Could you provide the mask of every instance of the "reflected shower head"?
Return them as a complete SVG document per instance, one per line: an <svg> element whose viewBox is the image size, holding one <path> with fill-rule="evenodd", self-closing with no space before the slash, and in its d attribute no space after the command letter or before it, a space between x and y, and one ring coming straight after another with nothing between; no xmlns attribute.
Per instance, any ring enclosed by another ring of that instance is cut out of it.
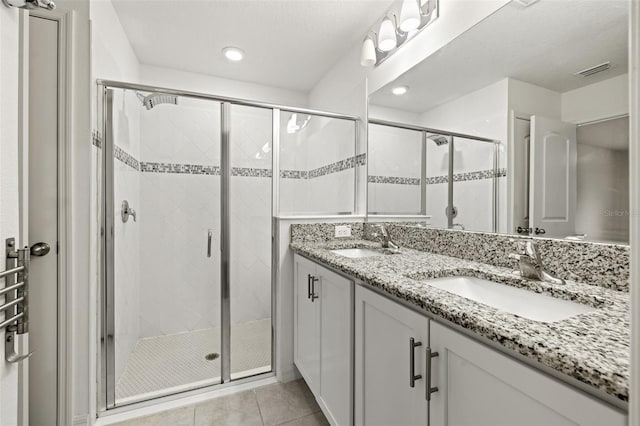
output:
<svg viewBox="0 0 640 426"><path fill-rule="evenodd" d="M147 110L150 110L156 106L162 104L170 104L177 105L177 96L160 93L152 93L145 96L139 93L136 93L138 97L141 101Z"/></svg>
<svg viewBox="0 0 640 426"><path fill-rule="evenodd" d="M432 134L427 137L427 139L429 139L433 141L437 146L440 146L448 144L448 139L447 137L442 135Z"/></svg>

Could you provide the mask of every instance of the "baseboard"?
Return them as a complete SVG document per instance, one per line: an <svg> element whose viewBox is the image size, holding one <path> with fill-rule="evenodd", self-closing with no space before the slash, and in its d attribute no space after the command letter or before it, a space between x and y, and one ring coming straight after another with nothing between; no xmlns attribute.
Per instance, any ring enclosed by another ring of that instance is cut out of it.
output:
<svg viewBox="0 0 640 426"><path fill-rule="evenodd" d="M298 371L292 363L288 368L281 368L276 374L278 382L284 383L300 379L302 377Z"/></svg>
<svg viewBox="0 0 640 426"><path fill-rule="evenodd" d="M83 425L81 426L86 426L90 425L90 417L87 413L87 415L78 415L74 416L72 421L73 426L78 426Z"/></svg>

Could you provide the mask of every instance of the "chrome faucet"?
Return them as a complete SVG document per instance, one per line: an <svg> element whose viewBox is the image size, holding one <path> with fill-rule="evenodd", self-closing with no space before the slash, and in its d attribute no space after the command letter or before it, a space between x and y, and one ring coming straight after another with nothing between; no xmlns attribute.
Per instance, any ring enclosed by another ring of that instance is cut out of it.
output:
<svg viewBox="0 0 640 426"><path fill-rule="evenodd" d="M519 241L518 244L522 253L518 254L514 253L510 254L508 258L517 259L519 266L521 276L525 278L548 282L555 284L566 284L563 279L553 276L544 270L544 269L538 247L533 240L526 240L522 241Z"/></svg>
<svg viewBox="0 0 640 426"><path fill-rule="evenodd" d="M382 239L381 243L383 248L390 249L396 251L400 249L399 245L398 245L392 241L389 233L385 226L381 224L376 225L380 230Z"/></svg>

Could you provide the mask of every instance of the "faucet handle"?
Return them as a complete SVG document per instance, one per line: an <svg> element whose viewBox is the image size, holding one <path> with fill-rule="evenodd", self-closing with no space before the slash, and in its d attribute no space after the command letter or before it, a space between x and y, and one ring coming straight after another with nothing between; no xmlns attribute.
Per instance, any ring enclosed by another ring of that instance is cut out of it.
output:
<svg viewBox="0 0 640 426"><path fill-rule="evenodd" d="M522 258L523 254L511 253L508 256L509 259L514 259L520 261Z"/></svg>

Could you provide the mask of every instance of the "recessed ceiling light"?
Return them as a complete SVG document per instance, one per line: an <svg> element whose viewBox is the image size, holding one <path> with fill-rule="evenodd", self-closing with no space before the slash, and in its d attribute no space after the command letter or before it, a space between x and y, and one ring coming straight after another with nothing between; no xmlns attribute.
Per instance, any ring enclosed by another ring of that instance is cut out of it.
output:
<svg viewBox="0 0 640 426"><path fill-rule="evenodd" d="M242 49L235 47L225 47L222 51L222 52L227 59L231 61L236 62L241 61L244 57L244 52Z"/></svg>
<svg viewBox="0 0 640 426"><path fill-rule="evenodd" d="M403 95L408 92L408 87L406 86L397 86L392 89L392 93L395 95L399 96Z"/></svg>

